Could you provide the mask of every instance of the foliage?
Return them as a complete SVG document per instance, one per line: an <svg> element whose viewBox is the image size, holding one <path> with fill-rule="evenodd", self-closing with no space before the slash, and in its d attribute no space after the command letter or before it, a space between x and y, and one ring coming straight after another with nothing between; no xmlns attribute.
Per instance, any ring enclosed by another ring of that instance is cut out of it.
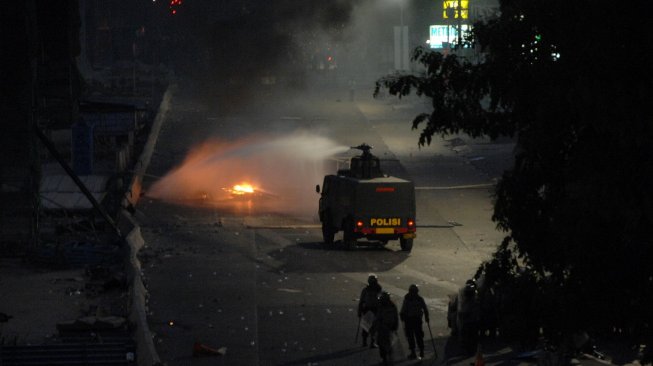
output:
<svg viewBox="0 0 653 366"><path fill-rule="evenodd" d="M503 175L496 188L493 220L509 235L486 268L492 269L497 287L514 281L516 273L528 272L540 303L527 317L536 319L551 334L570 334L577 330L588 330L595 333L617 329L637 336L650 335L653 322L653 246L651 242L653 231L653 154L649 143L653 140L653 121L650 100L653 81L648 54L653 54L653 33L643 27L651 11L648 1L636 1L622 4L582 0L505 0L500 2L500 16L475 24L471 40L481 55L480 61L474 62L454 54L444 55L419 48L414 53L414 60L425 67L420 75L389 75L377 81L376 93L383 87L399 97L415 93L432 99L433 113L418 115L413 122L413 128L422 128L419 145L431 144L433 136L462 132L474 136L514 136L517 142L514 166Z"/></svg>

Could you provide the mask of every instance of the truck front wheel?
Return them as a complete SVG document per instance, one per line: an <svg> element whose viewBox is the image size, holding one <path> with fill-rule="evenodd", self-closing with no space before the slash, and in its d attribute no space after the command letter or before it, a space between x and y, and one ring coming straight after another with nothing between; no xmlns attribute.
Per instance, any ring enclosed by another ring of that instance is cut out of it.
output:
<svg viewBox="0 0 653 366"><path fill-rule="evenodd" d="M413 245L413 241L412 237L411 239L400 238L400 246L402 250L403 251L407 252L411 252Z"/></svg>

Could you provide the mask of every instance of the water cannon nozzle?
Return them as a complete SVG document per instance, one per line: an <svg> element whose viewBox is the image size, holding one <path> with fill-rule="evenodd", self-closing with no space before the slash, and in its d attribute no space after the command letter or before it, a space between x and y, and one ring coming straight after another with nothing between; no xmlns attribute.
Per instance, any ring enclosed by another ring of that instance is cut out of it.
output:
<svg viewBox="0 0 653 366"><path fill-rule="evenodd" d="M357 146L353 146L350 148L361 150L363 153L363 155L367 155L370 154L370 151L373 147L365 143L362 144Z"/></svg>

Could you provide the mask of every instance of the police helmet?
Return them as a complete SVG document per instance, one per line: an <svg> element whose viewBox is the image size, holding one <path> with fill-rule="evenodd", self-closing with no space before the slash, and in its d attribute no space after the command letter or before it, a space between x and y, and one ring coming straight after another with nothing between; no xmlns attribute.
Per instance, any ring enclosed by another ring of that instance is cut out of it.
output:
<svg viewBox="0 0 653 366"><path fill-rule="evenodd" d="M390 294L386 291L382 291L378 297L380 302L382 303L386 303L390 302Z"/></svg>
<svg viewBox="0 0 653 366"><path fill-rule="evenodd" d="M476 295L476 285L475 281L471 280L468 280L465 285L463 289L463 295L466 297L470 298Z"/></svg>
<svg viewBox="0 0 653 366"><path fill-rule="evenodd" d="M416 294L419 292L419 289L417 285L415 284L411 284L409 287L409 293Z"/></svg>
<svg viewBox="0 0 653 366"><path fill-rule="evenodd" d="M376 275L372 273L373 274L369 274L368 279L368 284L378 283L378 279Z"/></svg>

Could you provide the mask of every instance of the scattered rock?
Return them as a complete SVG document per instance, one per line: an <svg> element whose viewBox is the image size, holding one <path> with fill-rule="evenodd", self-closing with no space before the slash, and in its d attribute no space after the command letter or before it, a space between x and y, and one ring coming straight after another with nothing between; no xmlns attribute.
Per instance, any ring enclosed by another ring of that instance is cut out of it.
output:
<svg viewBox="0 0 653 366"><path fill-rule="evenodd" d="M13 318L13 316L5 314L5 313L0 312L0 323L5 323L9 320Z"/></svg>

